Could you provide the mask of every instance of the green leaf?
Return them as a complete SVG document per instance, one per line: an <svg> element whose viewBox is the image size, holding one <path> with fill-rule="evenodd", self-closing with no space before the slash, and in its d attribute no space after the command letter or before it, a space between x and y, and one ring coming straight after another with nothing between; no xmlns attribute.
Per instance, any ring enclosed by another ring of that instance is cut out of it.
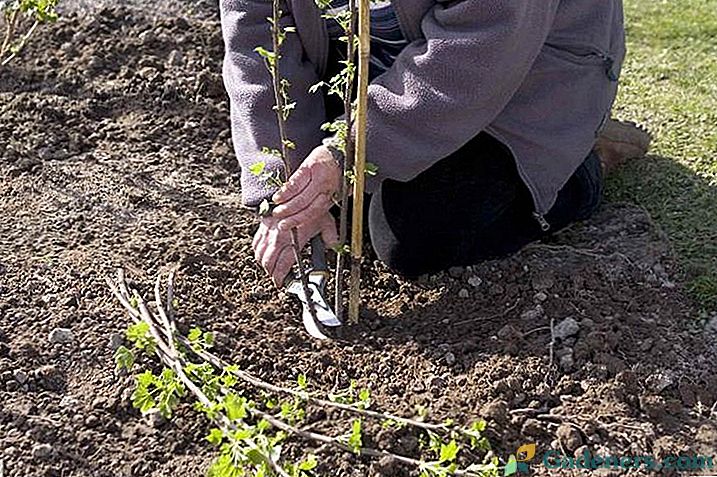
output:
<svg viewBox="0 0 717 477"><path fill-rule="evenodd" d="M247 403L246 398L242 397L239 397L233 393L228 393L224 398L224 402L223 402L228 418L233 421L245 419L247 415L247 411L246 407Z"/></svg>
<svg viewBox="0 0 717 477"><path fill-rule="evenodd" d="M187 336L190 342L196 342L200 339L202 335L202 331L200 328L196 327L191 329Z"/></svg>
<svg viewBox="0 0 717 477"><path fill-rule="evenodd" d="M312 454L308 456L307 455L306 459L299 463L298 468L301 471L310 471L314 469L318 466L318 463L316 457Z"/></svg>
<svg viewBox="0 0 717 477"><path fill-rule="evenodd" d="M305 390L307 389L307 378L305 374L300 374L297 378L297 383L300 389Z"/></svg>
<svg viewBox="0 0 717 477"><path fill-rule="evenodd" d="M146 351L148 353L154 353L156 347L154 339L150 334L150 328L148 323L142 321L131 326L127 329L126 336L128 341L134 344L136 348Z"/></svg>
<svg viewBox="0 0 717 477"><path fill-rule="evenodd" d="M362 423L360 419L355 419L352 424L352 428L350 438L349 436L348 444L356 454L359 454L362 446Z"/></svg>
<svg viewBox="0 0 717 477"><path fill-rule="evenodd" d="M367 176L376 176L378 173L379 169L377 165L369 162L366 162L365 167L365 172Z"/></svg>
<svg viewBox="0 0 717 477"><path fill-rule="evenodd" d="M210 443L216 446L218 446L222 442L224 438L224 434L223 433L220 429L216 428L212 428L209 433L209 434L206 438Z"/></svg>
<svg viewBox="0 0 717 477"><path fill-rule="evenodd" d="M135 357L131 350L130 350L124 346L120 346L114 353L114 360L116 364L118 370L122 369L131 370L132 367L135 361Z"/></svg>
<svg viewBox="0 0 717 477"><path fill-rule="evenodd" d="M440 452L440 462L451 462L455 460L457 456L459 448L455 440L451 440L448 444L442 444Z"/></svg>
<svg viewBox="0 0 717 477"><path fill-rule="evenodd" d="M255 176L261 176L265 172L266 166L266 162L262 161L260 161L250 166L249 169L250 173L254 175Z"/></svg>
<svg viewBox="0 0 717 477"><path fill-rule="evenodd" d="M213 347L214 343L214 334L211 332L205 332L203 335L204 344L205 344L207 348L209 348Z"/></svg>

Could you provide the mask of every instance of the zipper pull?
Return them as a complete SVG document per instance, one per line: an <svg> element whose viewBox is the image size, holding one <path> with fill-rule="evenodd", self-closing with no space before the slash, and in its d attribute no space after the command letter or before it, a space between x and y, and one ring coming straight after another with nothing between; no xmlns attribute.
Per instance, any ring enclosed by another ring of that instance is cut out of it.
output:
<svg viewBox="0 0 717 477"><path fill-rule="evenodd" d="M551 227L550 225L544 217L543 215L536 212L535 213L534 211L533 216L536 220L540 226L542 231L544 232L548 232L549 231Z"/></svg>
<svg viewBox="0 0 717 477"><path fill-rule="evenodd" d="M610 81L615 82L619 81L619 76L615 70L614 65L615 67L615 60L611 57L607 55L602 55L604 61L606 66L606 72L608 77Z"/></svg>

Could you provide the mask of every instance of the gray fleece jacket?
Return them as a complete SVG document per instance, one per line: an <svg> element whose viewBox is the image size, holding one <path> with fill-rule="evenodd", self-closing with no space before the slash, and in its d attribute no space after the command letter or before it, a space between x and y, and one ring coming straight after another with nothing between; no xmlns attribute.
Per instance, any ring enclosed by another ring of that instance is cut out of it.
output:
<svg viewBox="0 0 717 477"><path fill-rule="evenodd" d="M458 149L484 130L511 148L520 174L534 198L536 212L543 215L551 208L561 188L589 153L615 99L618 79L625 52L622 0L392 0L403 33L410 42L387 72L375 79L369 88L367 161L378 165L378 176L367 178L367 190L374 193L383 179L409 180ZM274 192L248 170L257 161L265 161L270 171L281 168L280 160L261 154L262 147L278 148L279 142L270 74L254 50L257 46L272 47L267 19L271 14L271 0L220 0L225 49L224 80L230 97L233 139L242 170L243 204L253 207ZM287 124L288 136L298 145L290 160L295 168L325 137L319 126L326 121L323 95L309 93L309 88L323 77L327 64L329 41L321 13L312 0L287 0L283 22L296 28L283 45L282 75L291 81L290 93L297 106Z"/></svg>

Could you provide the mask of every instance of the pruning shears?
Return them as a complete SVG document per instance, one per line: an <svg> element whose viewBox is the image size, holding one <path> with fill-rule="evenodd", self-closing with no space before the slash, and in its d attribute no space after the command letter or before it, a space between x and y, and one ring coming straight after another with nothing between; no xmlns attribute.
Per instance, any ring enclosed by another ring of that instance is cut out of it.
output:
<svg viewBox="0 0 717 477"><path fill-rule="evenodd" d="M311 297L306 297L303 286L300 280L296 278L290 282L286 289L288 293L296 295L302 303L303 308L302 315L302 320L306 330L313 338L324 340L329 338L321 331L321 326L332 327L338 327L342 324L328 304L325 297L326 283L330 274L326 259L326 252L321 236L316 236L310 241L312 268L307 272L308 280L308 287L311 293ZM312 304L316 313L316 320L312 314L310 304Z"/></svg>

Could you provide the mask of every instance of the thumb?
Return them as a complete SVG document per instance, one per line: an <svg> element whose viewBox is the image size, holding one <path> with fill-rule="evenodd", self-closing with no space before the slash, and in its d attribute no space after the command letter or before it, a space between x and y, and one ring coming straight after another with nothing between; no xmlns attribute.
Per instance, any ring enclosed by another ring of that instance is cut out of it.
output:
<svg viewBox="0 0 717 477"><path fill-rule="evenodd" d="M321 237L326 246L330 248L335 246L339 243L336 225L335 221L331 215L327 214L322 221L320 231Z"/></svg>
<svg viewBox="0 0 717 477"><path fill-rule="evenodd" d="M275 204L280 204L288 201L298 195L306 189L311 181L312 177L310 168L302 165L294 172L287 182L282 188L273 195L272 200Z"/></svg>

